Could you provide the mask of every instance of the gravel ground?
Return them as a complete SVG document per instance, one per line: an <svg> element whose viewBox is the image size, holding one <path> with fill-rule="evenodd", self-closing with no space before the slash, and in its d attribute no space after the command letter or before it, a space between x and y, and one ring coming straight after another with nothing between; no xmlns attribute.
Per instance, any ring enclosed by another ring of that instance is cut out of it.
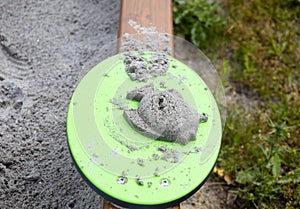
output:
<svg viewBox="0 0 300 209"><path fill-rule="evenodd" d="M109 54L100 49L104 44L116 38L119 12L119 1L103 0L54 0L50 1L42 0L25 0L21 1L1 0L0 5L0 208L101 208L101 197L97 194L82 180L71 161L66 138L65 121L69 100L80 76L95 57L100 60ZM220 199L226 198L224 192L216 192L217 188L212 183L208 183L191 198L183 203L181 208L220 208Z"/></svg>

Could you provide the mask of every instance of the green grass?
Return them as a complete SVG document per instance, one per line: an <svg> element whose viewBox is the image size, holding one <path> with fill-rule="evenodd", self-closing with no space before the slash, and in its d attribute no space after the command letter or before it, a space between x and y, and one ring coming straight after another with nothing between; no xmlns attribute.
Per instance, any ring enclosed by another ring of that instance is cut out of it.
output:
<svg viewBox="0 0 300 209"><path fill-rule="evenodd" d="M247 204L242 207L269 208L300 208L300 96L299 92L300 84L300 0L254 0L250 1L238 0L221 0L219 4L215 3L209 3L203 0L191 0L189 1L174 1L174 16L175 32L180 33L199 47L212 59L224 82L225 87L230 98L228 108L228 113L223 140L223 144L218 164L234 181L231 187L233 192L237 193L238 197Z"/></svg>

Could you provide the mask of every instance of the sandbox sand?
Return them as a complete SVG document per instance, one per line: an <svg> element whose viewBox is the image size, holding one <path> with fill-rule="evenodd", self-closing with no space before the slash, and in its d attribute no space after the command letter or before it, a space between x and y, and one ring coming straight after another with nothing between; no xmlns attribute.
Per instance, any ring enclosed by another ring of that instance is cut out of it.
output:
<svg viewBox="0 0 300 209"><path fill-rule="evenodd" d="M65 125L68 103L78 81L78 76L91 59L99 52L104 44L117 37L117 33L119 9L119 1L101 0L90 0L86 1L70 0L61 1L57 0L48 1L38 0L28 0L20 1L0 0L0 143L0 208L99 208L101 204L101 197L92 190L82 179L72 163L68 149Z"/></svg>

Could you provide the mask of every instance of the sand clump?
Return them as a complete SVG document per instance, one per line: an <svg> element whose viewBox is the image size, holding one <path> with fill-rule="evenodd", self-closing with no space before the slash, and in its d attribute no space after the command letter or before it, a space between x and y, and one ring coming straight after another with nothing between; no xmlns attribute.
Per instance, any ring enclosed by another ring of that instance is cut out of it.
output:
<svg viewBox="0 0 300 209"><path fill-rule="evenodd" d="M165 73L167 70L169 66L169 60L167 57L167 55L161 52L156 53L148 60L142 56L133 54L133 53L128 52L130 53L126 53L126 56L124 61L125 65L125 69L128 75L132 80L140 82L145 81L147 81L151 76L156 77L161 75Z"/></svg>
<svg viewBox="0 0 300 209"><path fill-rule="evenodd" d="M153 91L153 86L152 84L130 91L126 97L140 102L138 109L129 109L124 111L124 116L128 122L135 130L148 137L155 139L178 143L182 144L186 144L190 141L196 139L196 135L200 119L199 113L186 103L180 93L173 89L162 91Z"/></svg>

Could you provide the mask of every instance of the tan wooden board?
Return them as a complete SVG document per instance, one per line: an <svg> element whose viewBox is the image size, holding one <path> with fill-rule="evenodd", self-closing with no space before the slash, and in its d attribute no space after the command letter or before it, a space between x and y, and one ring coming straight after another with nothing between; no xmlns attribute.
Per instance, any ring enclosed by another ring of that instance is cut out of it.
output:
<svg viewBox="0 0 300 209"><path fill-rule="evenodd" d="M173 34L173 27L172 4L172 0L122 0L121 5L119 23L118 37L120 37L126 33L131 34L135 34L136 30L130 26L128 22L132 20L145 27L156 27L156 32L163 33Z"/></svg>
<svg viewBox="0 0 300 209"><path fill-rule="evenodd" d="M120 209L110 203L109 201L105 200L103 200L103 209ZM174 206L170 209L180 209L180 205L176 205L178 206Z"/></svg>

